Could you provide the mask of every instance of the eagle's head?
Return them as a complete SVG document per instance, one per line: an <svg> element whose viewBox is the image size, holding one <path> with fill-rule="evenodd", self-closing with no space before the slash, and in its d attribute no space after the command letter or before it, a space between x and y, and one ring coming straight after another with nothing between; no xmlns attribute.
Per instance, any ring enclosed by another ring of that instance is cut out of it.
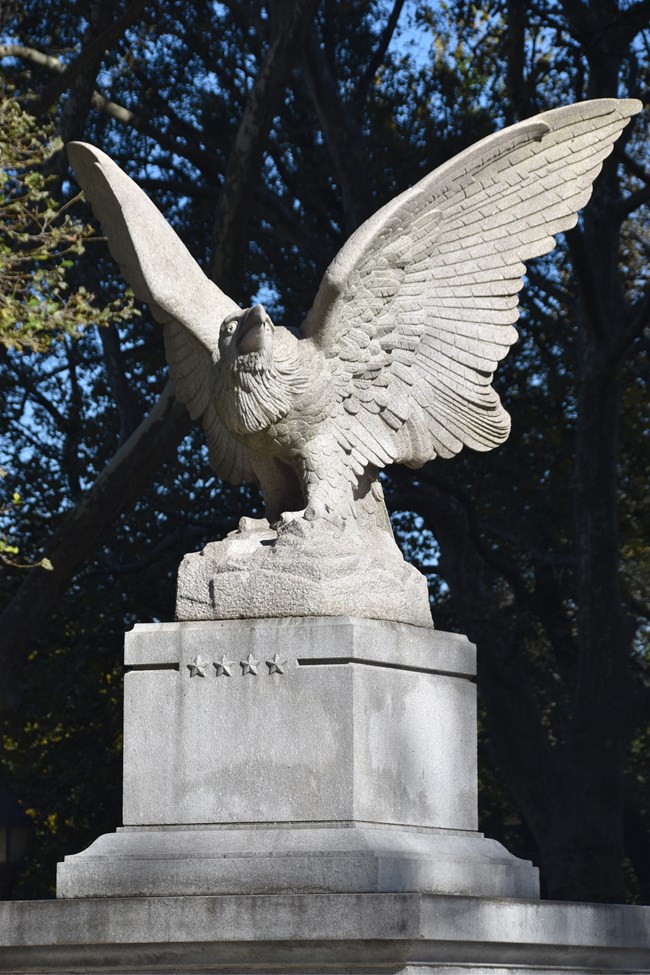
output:
<svg viewBox="0 0 650 975"><path fill-rule="evenodd" d="M238 436L262 431L286 415L291 408L294 397L293 385L300 376L300 362L295 349L287 360L287 347L298 346L297 340L287 329L275 327L262 305L258 304L251 308L231 315L221 323L219 338L220 358L215 371L215 405L228 430Z"/></svg>
<svg viewBox="0 0 650 975"><path fill-rule="evenodd" d="M267 371L271 367L273 348L273 335L275 327L262 305L258 304L250 308L230 316L221 323L219 338L219 350L221 359L231 367L233 371L254 374Z"/></svg>

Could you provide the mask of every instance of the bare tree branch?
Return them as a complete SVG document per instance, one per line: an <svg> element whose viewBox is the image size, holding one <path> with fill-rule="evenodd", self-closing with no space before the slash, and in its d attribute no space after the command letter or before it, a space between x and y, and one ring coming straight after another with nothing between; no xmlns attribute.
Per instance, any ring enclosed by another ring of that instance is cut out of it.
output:
<svg viewBox="0 0 650 975"><path fill-rule="evenodd" d="M351 233L368 217L372 209L372 204L360 149L363 143L361 132L353 123L349 109L344 103L315 29L308 31L303 60L303 69L308 85L309 93L319 119L328 149L335 167L343 201L346 229Z"/></svg>
<svg viewBox="0 0 650 975"><path fill-rule="evenodd" d="M619 17L617 27L617 42L625 46L629 45L640 32L647 29L650 16L650 0L636 0L638 1L625 9L620 9Z"/></svg>
<svg viewBox="0 0 650 975"><path fill-rule="evenodd" d="M191 199L202 199L215 201L219 199L220 191L217 186L192 182L186 180L170 178L156 178L143 176L138 178L138 185L147 190L162 190L173 194L177 197L187 197Z"/></svg>
<svg viewBox="0 0 650 975"><path fill-rule="evenodd" d="M124 125L132 128L155 141L163 148L186 159L198 168L205 177L213 183L217 183L217 175L222 169L222 160L201 145L201 133L196 129L196 138L190 138L188 131L190 123L184 123L182 140L173 135L173 123L170 132L164 132L155 126L142 111L134 111L124 107L107 98L95 89L91 96L91 103L93 107ZM32 64L60 74L66 70L65 65L57 58L44 54L36 49L19 45L0 45L0 58L18 58Z"/></svg>
<svg viewBox="0 0 650 975"><path fill-rule="evenodd" d="M39 67L42 67L60 74L66 71L66 67L59 59L41 52L36 49L22 45L0 45L0 59L7 58L14 58L24 60Z"/></svg>
<svg viewBox="0 0 650 975"><path fill-rule="evenodd" d="M620 152L615 150L615 154L623 161L632 174L640 180L650 186L650 173L636 160L626 152Z"/></svg>
<svg viewBox="0 0 650 975"><path fill-rule="evenodd" d="M333 256L320 238L309 232L306 227L296 220L295 215L282 200L261 186L257 186L254 196L254 208L261 217L273 226L275 233L282 239L290 244L299 248L303 255L311 260L320 268L325 268Z"/></svg>
<svg viewBox="0 0 650 975"><path fill-rule="evenodd" d="M615 348L616 357L622 357L636 340L642 336L644 332L650 325L650 282L641 296L634 305L628 311Z"/></svg>
<svg viewBox="0 0 650 975"><path fill-rule="evenodd" d="M222 161L215 155L201 145L198 139L192 141L185 135L181 141L173 135L162 131L152 123L144 113L132 111L111 101L97 91L92 94L92 106L123 124L133 128L156 142L163 148L186 159L198 168L207 179L215 183L222 167Z"/></svg>
<svg viewBox="0 0 650 975"><path fill-rule="evenodd" d="M307 24L315 12L318 0L276 0L276 10L283 15L273 18L276 29L247 101L246 108L231 151L224 179L224 188L217 211L213 234L213 255L211 276L216 283L233 295L238 295L241 289L246 228L251 204L251 192L257 179L273 117L286 82L292 69L296 52Z"/></svg>
<svg viewBox="0 0 650 975"><path fill-rule="evenodd" d="M321 239L310 232L296 220L295 215L281 199L261 185L257 185L253 197L253 209L263 220L272 225L278 237L291 245L296 247L319 267L326 267L333 255L323 244ZM143 189L162 190L192 199L219 200L220 190L214 186L181 180L143 177L137 181Z"/></svg>
<svg viewBox="0 0 650 975"><path fill-rule="evenodd" d="M114 322L98 328L98 333L102 345L105 368L112 396L115 402L120 420L120 443L124 443L143 419L143 411L137 395L128 380L124 367L119 331Z"/></svg>
<svg viewBox="0 0 650 975"><path fill-rule="evenodd" d="M530 87L525 74L526 34L528 18L526 5L514 0L507 0L506 66L506 79L510 109L508 113L508 122L512 123L527 117L532 114L530 95Z"/></svg>
<svg viewBox="0 0 650 975"><path fill-rule="evenodd" d="M455 485L451 483L431 466L427 465L418 474L418 480L423 481L437 492L452 498L463 512L468 536L477 554L488 567L502 576L522 603L526 601L525 585L515 563L487 545L481 532L475 509L467 496ZM402 484L403 488L409 486L409 475L398 468L394 474ZM421 503L418 504L417 493L413 493L411 508L425 516Z"/></svg>
<svg viewBox="0 0 650 975"><path fill-rule="evenodd" d="M367 67L358 84L355 94L355 100L364 101L378 71L382 64L398 23L404 4L405 0L395 0L394 4L378 43L369 60Z"/></svg>
<svg viewBox="0 0 650 975"><path fill-rule="evenodd" d="M617 219L621 222L639 207L650 201L650 184L620 199L613 206L613 211Z"/></svg>
<svg viewBox="0 0 650 975"><path fill-rule="evenodd" d="M57 427L62 433L66 432L68 424L67 418L59 410L50 399L39 390L33 373L20 367L18 355L11 355L5 346L0 346L0 361L4 362L18 380L21 386L53 419Z"/></svg>
<svg viewBox="0 0 650 975"><path fill-rule="evenodd" d="M58 78L47 87L36 100L28 107L32 114L40 115L47 111L64 91L71 86L75 79L101 59L105 52L111 48L136 21L140 16L149 0L133 0L119 19L110 24L89 41L78 57L60 73Z"/></svg>

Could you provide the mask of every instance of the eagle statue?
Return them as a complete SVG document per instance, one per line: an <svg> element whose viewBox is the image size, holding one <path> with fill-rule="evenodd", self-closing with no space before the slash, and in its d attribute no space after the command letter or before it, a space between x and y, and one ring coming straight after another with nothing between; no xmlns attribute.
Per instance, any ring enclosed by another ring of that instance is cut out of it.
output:
<svg viewBox="0 0 650 975"><path fill-rule="evenodd" d="M494 370L517 337L518 300L526 262L553 249L556 235L575 225L604 161L629 119L642 108L636 100L601 99L555 109L497 132L456 156L374 213L350 238L326 270L312 308L299 329L274 324L260 303L243 311L207 277L147 195L105 153L80 141L68 144L69 161L107 237L109 248L138 299L145 301L164 328L166 353L176 394L205 429L211 465L220 477L235 483L247 481L260 485L270 525L280 528L295 519L389 528L377 473L387 465L399 462L415 468L434 458L451 458L464 446L487 452L508 438L510 420L491 384Z"/></svg>

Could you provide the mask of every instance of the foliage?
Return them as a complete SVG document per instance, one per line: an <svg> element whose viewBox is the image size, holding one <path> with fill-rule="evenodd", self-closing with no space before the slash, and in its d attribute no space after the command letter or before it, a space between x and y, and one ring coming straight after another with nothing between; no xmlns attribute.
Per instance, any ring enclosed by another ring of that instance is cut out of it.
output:
<svg viewBox="0 0 650 975"><path fill-rule="evenodd" d="M38 563L26 564L18 562L16 558L19 554L19 548L9 542L6 536L0 536L0 561L6 566L14 568L26 568L39 567L48 571L52 571L52 563L44 556ZM14 491L9 505L6 504L0 505L0 517L5 515L10 506L15 509L23 502L18 491ZM0 480L6 476L6 472L0 468Z"/></svg>
<svg viewBox="0 0 650 975"><path fill-rule="evenodd" d="M93 229L75 219L67 211L72 202L60 205L50 193L45 167L56 143L52 141L54 125L43 127L19 107L18 101L5 96L0 99L0 342L8 348L46 352L52 341L65 336L78 337L81 328L91 322L101 325L132 315L130 301L117 298L99 310L93 303L93 297L82 284L70 291L67 277L74 264L74 257L84 253L84 244L92 237Z"/></svg>

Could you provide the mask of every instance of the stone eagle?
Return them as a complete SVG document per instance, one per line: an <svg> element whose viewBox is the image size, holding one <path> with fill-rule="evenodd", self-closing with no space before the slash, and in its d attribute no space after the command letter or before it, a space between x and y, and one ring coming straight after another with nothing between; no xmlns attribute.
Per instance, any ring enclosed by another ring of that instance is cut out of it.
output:
<svg viewBox="0 0 650 975"><path fill-rule="evenodd" d="M518 300L527 261L551 251L555 235L574 226L604 161L628 120L642 108L636 100L601 99L552 110L498 132L459 154L380 209L351 236L326 271L312 307L300 329L274 325L261 304L243 311L209 280L150 199L105 153L83 142L68 145L70 163L106 234L111 252L136 295L164 326L165 347L176 395L205 428L211 465L222 479L259 484L272 526L297 516L341 523L350 520L387 527L387 519L377 475L387 464L402 463L415 468L436 457L451 458L465 445L479 451L491 450L507 438L511 421L491 383L495 368L517 337Z"/></svg>

